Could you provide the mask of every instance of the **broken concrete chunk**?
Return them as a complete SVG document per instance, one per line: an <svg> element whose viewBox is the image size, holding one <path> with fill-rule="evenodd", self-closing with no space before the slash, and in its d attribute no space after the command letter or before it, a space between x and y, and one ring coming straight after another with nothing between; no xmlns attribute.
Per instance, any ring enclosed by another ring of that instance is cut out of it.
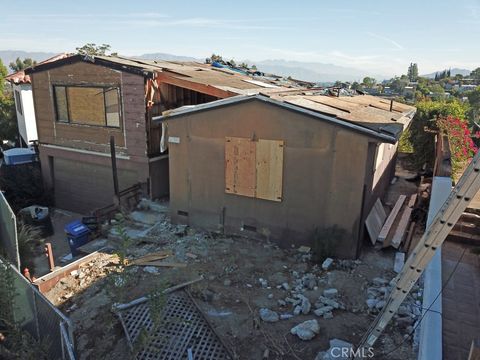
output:
<svg viewBox="0 0 480 360"><path fill-rule="evenodd" d="M323 314L323 318L326 319L331 319L333 318L333 314L330 310L330 312L326 312Z"/></svg>
<svg viewBox="0 0 480 360"><path fill-rule="evenodd" d="M388 282L386 279L378 277L377 277L373 279L372 282L374 285L379 287L384 286L389 283Z"/></svg>
<svg viewBox="0 0 480 360"><path fill-rule="evenodd" d="M275 322L279 321L279 316L276 312L271 310L267 308L261 308L259 311L260 318L265 322Z"/></svg>
<svg viewBox="0 0 480 360"><path fill-rule="evenodd" d="M305 341L310 340L315 337L315 335L319 333L320 329L320 327L317 320L313 319L315 320L308 320L295 326L290 331L292 335L297 335L300 339Z"/></svg>
<svg viewBox="0 0 480 360"><path fill-rule="evenodd" d="M307 246L300 246L298 249L299 252L302 253L306 254L310 252L311 248Z"/></svg>
<svg viewBox="0 0 480 360"><path fill-rule="evenodd" d="M315 360L333 360L337 359L344 360L351 359L353 354L353 345L345 341L337 339L334 339L329 342L330 348L326 351L319 352Z"/></svg>
<svg viewBox="0 0 480 360"><path fill-rule="evenodd" d="M366 303L369 309L371 309L375 308L376 304L380 301L377 299L371 298L373 299L368 299L367 298Z"/></svg>
<svg viewBox="0 0 480 360"><path fill-rule="evenodd" d="M326 271L330 269L331 265L332 265L334 260L331 258L327 258L327 260L326 258L322 264L322 269Z"/></svg>
<svg viewBox="0 0 480 360"><path fill-rule="evenodd" d="M297 307L296 305L293 312L294 316L295 314L296 316L301 314L302 310L301 306L297 305Z"/></svg>
<svg viewBox="0 0 480 360"><path fill-rule="evenodd" d="M233 282L229 279L225 279L223 283L225 287L226 286L230 286L232 283Z"/></svg>
<svg viewBox="0 0 480 360"><path fill-rule="evenodd" d="M334 309L332 306L324 306L319 308L314 311L314 314L318 316L323 316L325 313L330 312Z"/></svg>
<svg viewBox="0 0 480 360"><path fill-rule="evenodd" d="M143 271L151 274L157 274L159 273L159 269L157 267L153 266L145 266L143 269Z"/></svg>
<svg viewBox="0 0 480 360"><path fill-rule="evenodd" d="M331 299L335 298L338 294L338 290L334 288L330 288L323 291L323 296L327 298Z"/></svg>
<svg viewBox="0 0 480 360"><path fill-rule="evenodd" d="M311 304L309 300L305 297L302 299L301 306L300 304L302 314L306 315L310 312L311 308Z"/></svg>
<svg viewBox="0 0 480 360"><path fill-rule="evenodd" d="M280 317L281 320L286 320L292 318L293 318L294 315L290 314L281 314Z"/></svg>
<svg viewBox="0 0 480 360"><path fill-rule="evenodd" d="M263 279L264 278L259 278L259 280L258 280L261 286L264 288L268 287L268 283L267 280Z"/></svg>
<svg viewBox="0 0 480 360"><path fill-rule="evenodd" d="M290 289L290 287L288 283L287 282L283 282L285 283L282 283L282 288L287 291L291 290Z"/></svg>

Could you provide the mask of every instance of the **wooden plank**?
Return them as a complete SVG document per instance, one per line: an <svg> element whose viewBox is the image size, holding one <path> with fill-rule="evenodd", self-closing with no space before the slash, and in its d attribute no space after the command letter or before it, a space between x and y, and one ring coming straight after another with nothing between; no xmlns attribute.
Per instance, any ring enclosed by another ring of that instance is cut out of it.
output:
<svg viewBox="0 0 480 360"><path fill-rule="evenodd" d="M138 264L135 265L140 266L146 266L165 267L185 267L188 265L185 263L166 262L156 261L152 261L150 262L146 262Z"/></svg>
<svg viewBox="0 0 480 360"><path fill-rule="evenodd" d="M284 141L278 140L267 140L259 139L256 145L256 197L262 199L276 201L278 202L282 201L283 171L283 157Z"/></svg>
<svg viewBox="0 0 480 360"><path fill-rule="evenodd" d="M239 138L227 137L225 143L225 192L228 193L251 197L255 197L256 170L255 167L255 152L256 144L251 139L245 138Z"/></svg>
<svg viewBox="0 0 480 360"><path fill-rule="evenodd" d="M416 222L414 221L412 221L409 228L408 233L404 246L404 250L409 256L410 252L410 249L414 248L412 246L413 236L415 232L415 228Z"/></svg>
<svg viewBox="0 0 480 360"><path fill-rule="evenodd" d="M390 213L379 234L377 240L381 242L384 242L387 237L396 218L406 198L406 195L400 195L394 207Z"/></svg>
<svg viewBox="0 0 480 360"><path fill-rule="evenodd" d="M398 248L403 240L407 229L409 224L411 214L413 210L413 206L415 202L417 194L411 196L409 201L403 212L399 223L391 242L391 247Z"/></svg>
<svg viewBox="0 0 480 360"><path fill-rule="evenodd" d="M378 197L369 214L366 219L365 223L371 240L373 245L374 245L382 228L382 226L386 218L386 214L382 204Z"/></svg>

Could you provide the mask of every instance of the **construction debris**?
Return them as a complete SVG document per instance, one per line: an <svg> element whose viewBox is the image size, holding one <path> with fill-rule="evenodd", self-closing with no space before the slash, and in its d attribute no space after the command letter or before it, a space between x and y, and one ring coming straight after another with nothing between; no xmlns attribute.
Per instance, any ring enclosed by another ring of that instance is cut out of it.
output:
<svg viewBox="0 0 480 360"><path fill-rule="evenodd" d="M290 331L292 335L297 335L300 339L305 341L313 339L320 331L320 327L317 320L313 319L315 320L308 320L293 327Z"/></svg>

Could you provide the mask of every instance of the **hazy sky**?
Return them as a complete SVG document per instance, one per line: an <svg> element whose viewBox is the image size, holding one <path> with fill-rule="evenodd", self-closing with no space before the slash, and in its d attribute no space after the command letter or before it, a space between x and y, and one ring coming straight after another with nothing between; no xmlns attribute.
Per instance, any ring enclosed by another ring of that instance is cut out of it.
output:
<svg viewBox="0 0 480 360"><path fill-rule="evenodd" d="M205 58L213 52L238 60L280 59L319 62L348 66L390 75L405 73L409 62L418 62L420 74L451 67L472 69L480 66L480 0L430 1L424 0L380 1L304 1L300 0L254 1L162 1L50 0L32 1L3 1L0 24L0 50L50 51L55 52L71 51L87 42L111 44L113 50L125 55L139 55L145 53L161 52Z"/></svg>

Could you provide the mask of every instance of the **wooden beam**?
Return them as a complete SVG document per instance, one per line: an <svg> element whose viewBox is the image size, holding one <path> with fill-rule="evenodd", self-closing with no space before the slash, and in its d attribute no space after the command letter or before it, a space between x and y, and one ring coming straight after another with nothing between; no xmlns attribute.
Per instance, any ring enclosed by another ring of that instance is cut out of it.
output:
<svg viewBox="0 0 480 360"><path fill-rule="evenodd" d="M227 98L233 96L240 95L233 92L220 89L212 85L204 84L191 81L187 79L181 79L174 76L169 75L165 72L161 72L157 74L157 79L158 83L163 83L172 85L183 88L192 90L201 93L210 95L219 98Z"/></svg>
<svg viewBox="0 0 480 360"><path fill-rule="evenodd" d="M394 207L390 213L379 234L377 240L381 242L384 242L387 237L394 222L406 198L406 195L400 195Z"/></svg>
<svg viewBox="0 0 480 360"><path fill-rule="evenodd" d="M413 210L413 207L415 203L417 195L415 194L411 196L406 208L405 208L395 233L392 239L391 244L394 248L398 248L401 243L402 242L409 224L411 214Z"/></svg>

